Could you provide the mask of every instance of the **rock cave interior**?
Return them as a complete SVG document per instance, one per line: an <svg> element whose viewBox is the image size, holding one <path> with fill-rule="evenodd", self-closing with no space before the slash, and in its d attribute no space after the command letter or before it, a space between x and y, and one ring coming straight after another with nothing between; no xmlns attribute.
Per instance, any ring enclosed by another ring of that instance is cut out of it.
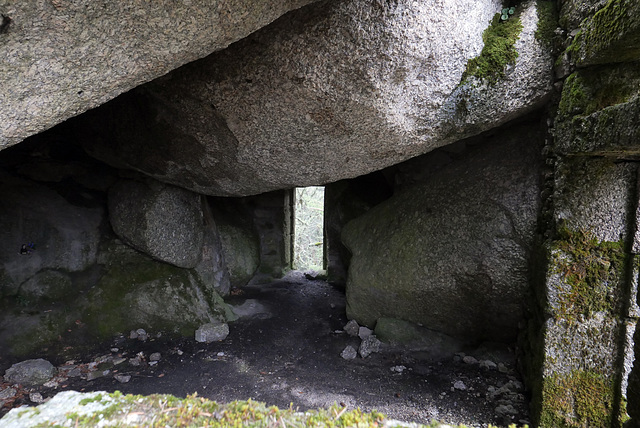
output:
<svg viewBox="0 0 640 428"><path fill-rule="evenodd" d="M405 422L556 427L635 427L640 423L640 400L638 279L640 275L640 2L617 0L565 0L321 1L291 0L274 9L227 13L230 35L214 43L176 34L180 44L145 57L136 41L109 53L110 71L66 78L63 55L23 69L14 88L18 92L0 144L0 345L0 417L19 405L44 403L61 391L190 394L222 401L249 399L302 409L338 406L374 410ZM21 19L33 6L1 4L0 46L31 46ZM121 44L86 44L69 50L71 68L82 69L74 53ZM128 73L112 64L128 62L126 51L137 52L139 63ZM62 18L107 16L87 6ZM74 33L76 39L114 36L105 29ZM34 363L28 374L46 372L42 379L22 377L20 362ZM82 85L60 99L54 84ZM53 18L75 2L51 1ZM155 5L130 0L151 16ZM81 54L89 70L97 69L91 54ZM190 26L204 18L193 11Z"/></svg>

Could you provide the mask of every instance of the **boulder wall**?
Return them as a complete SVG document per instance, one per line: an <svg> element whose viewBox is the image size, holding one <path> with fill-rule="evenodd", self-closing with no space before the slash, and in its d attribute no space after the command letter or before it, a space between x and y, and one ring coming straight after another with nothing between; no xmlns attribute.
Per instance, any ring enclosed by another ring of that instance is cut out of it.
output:
<svg viewBox="0 0 640 428"><path fill-rule="evenodd" d="M347 282L347 316L373 328L380 317L398 318L475 343L483 340L514 341L523 312L523 305L528 288L529 263L538 213L541 136L536 123L513 126L502 134L486 138L483 144L469 147L461 158L445 166L425 179L401 189L392 197L346 225L342 234L343 241L352 253ZM430 153L423 162L414 161L418 174L429 161Z"/></svg>

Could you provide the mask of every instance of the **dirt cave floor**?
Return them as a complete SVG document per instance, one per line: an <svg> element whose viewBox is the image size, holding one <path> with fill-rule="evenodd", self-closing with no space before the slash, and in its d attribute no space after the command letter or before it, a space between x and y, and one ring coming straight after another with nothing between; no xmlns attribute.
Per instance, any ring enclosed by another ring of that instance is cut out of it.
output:
<svg viewBox="0 0 640 428"><path fill-rule="evenodd" d="M12 407L33 404L34 391L46 399L63 390L92 391L120 391L126 394L170 394L180 397L196 393L200 396L221 402L250 399L281 407L292 406L301 410L329 406L335 403L368 411L375 409L393 419L427 424L433 420L484 428L490 423L505 426L511 423L522 425L528 422L528 400L517 372L513 351L506 346L486 345L444 358L435 359L422 352L413 352L387 346L366 358L344 359L340 355L348 344L358 349L360 339L346 334L343 329L346 323L344 291L321 280L308 280L299 272L292 272L282 280L265 285L244 287L226 300L240 311L246 311L247 315L230 324L230 334L224 341L205 344L191 339L169 340L150 331L146 342L121 335L98 349L86 350L68 365L82 369L73 376L59 378L38 389L24 390L0 410L0 417ZM490 360L501 367L485 368L474 361ZM160 361L152 362L149 357L154 353L161 353ZM106 366L95 362L115 361L121 364ZM64 366L65 362L49 358L57 366ZM139 365L132 365L131 360L141 361Z"/></svg>

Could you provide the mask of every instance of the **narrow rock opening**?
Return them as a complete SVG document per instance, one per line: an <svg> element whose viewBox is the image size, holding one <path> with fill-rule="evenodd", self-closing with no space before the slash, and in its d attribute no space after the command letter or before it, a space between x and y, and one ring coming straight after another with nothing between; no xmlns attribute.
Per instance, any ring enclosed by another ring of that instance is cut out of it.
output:
<svg viewBox="0 0 640 428"><path fill-rule="evenodd" d="M294 191L294 207L293 238L294 242L293 249L293 269L304 271L306 270L319 271L325 269L324 254L324 186L309 186L311 187L296 188Z"/></svg>

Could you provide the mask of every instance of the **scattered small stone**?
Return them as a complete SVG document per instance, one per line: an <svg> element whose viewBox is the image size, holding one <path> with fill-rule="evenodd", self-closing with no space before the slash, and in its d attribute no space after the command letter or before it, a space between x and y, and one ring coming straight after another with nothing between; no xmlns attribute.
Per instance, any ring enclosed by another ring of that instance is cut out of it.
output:
<svg viewBox="0 0 640 428"><path fill-rule="evenodd" d="M158 361L150 361L149 364L149 366L154 366L158 364Z"/></svg>
<svg viewBox="0 0 640 428"><path fill-rule="evenodd" d="M407 366L402 365L398 365L398 366L391 367L390 371L391 370L393 372L401 373L408 368L405 367Z"/></svg>
<svg viewBox="0 0 640 428"><path fill-rule="evenodd" d="M115 347L114 347L110 349L111 351L111 352L115 353L119 352L119 348Z"/></svg>
<svg viewBox="0 0 640 428"><path fill-rule="evenodd" d="M97 379L106 376L110 374L110 370L103 370L105 371L95 370L97 371L92 371L88 373L87 374L87 381L89 381Z"/></svg>
<svg viewBox="0 0 640 428"><path fill-rule="evenodd" d="M118 365L126 361L126 358L122 357L117 357L119 358L114 358L113 363L114 365Z"/></svg>
<svg viewBox="0 0 640 428"><path fill-rule="evenodd" d="M518 411L513 407L514 406L509 404L507 405L500 405L496 407L495 412L497 415L502 417L509 416L514 416L518 414Z"/></svg>
<svg viewBox="0 0 640 428"><path fill-rule="evenodd" d="M149 356L149 360L152 361L160 361L161 357L161 354L158 352L154 353L153 353Z"/></svg>
<svg viewBox="0 0 640 428"><path fill-rule="evenodd" d="M342 350L341 356L343 359L350 360L355 359L357 355L357 351L356 350L353 346L349 345L348 346L347 345L343 351Z"/></svg>
<svg viewBox="0 0 640 428"><path fill-rule="evenodd" d="M181 350L179 348L176 352L179 356L183 355L185 353Z"/></svg>
<svg viewBox="0 0 640 428"><path fill-rule="evenodd" d="M195 333L195 340L198 342L210 343L211 342L224 340L229 334L229 329L228 324L224 323L208 323L201 326Z"/></svg>
<svg viewBox="0 0 640 428"><path fill-rule="evenodd" d="M351 320L344 326L344 330L348 335L353 336L358 336L359 331L359 327L358 323L354 320Z"/></svg>
<svg viewBox="0 0 640 428"><path fill-rule="evenodd" d="M51 363L43 359L36 359L32 360L27 360L13 365L8 369L6 370L4 378L7 382L29 386L40 386L52 379L55 375L57 370Z"/></svg>
<svg viewBox="0 0 640 428"><path fill-rule="evenodd" d="M362 340L358 352L362 358L366 358L371 354L379 351L380 346L381 342L377 339L375 335L367 336Z"/></svg>
<svg viewBox="0 0 640 428"><path fill-rule="evenodd" d="M373 333L374 332L370 329L364 326L360 326L358 331L358 335L360 339L363 339L372 335Z"/></svg>
<svg viewBox="0 0 640 428"><path fill-rule="evenodd" d="M82 369L79 367L73 367L67 374L67 375L69 378L76 377L80 377L82 374Z"/></svg>
<svg viewBox="0 0 640 428"><path fill-rule="evenodd" d="M147 341L148 339L148 333L143 329L141 328L136 330L132 330L131 329L129 338L132 339L137 339L141 341Z"/></svg>
<svg viewBox="0 0 640 428"><path fill-rule="evenodd" d="M217 355L219 357L224 357L225 355L225 353L223 352L218 352Z"/></svg>
<svg viewBox="0 0 640 428"><path fill-rule="evenodd" d="M44 403L45 400L39 392L29 393L29 399L34 403L39 404Z"/></svg>
<svg viewBox="0 0 640 428"><path fill-rule="evenodd" d="M7 387L7 388L0 390L0 403L4 400L6 400L10 398L12 398L17 394L17 390L16 389L11 387Z"/></svg>
<svg viewBox="0 0 640 428"><path fill-rule="evenodd" d="M462 358L462 361L467 364L473 365L478 363L477 359L472 356L467 355Z"/></svg>
<svg viewBox="0 0 640 428"><path fill-rule="evenodd" d="M122 383L127 383L131 380L131 376L129 375L118 374L113 377L119 382Z"/></svg>
<svg viewBox="0 0 640 428"><path fill-rule="evenodd" d="M488 360L481 360L479 364L480 368L488 370L496 370L497 368L497 364L492 361Z"/></svg>
<svg viewBox="0 0 640 428"><path fill-rule="evenodd" d="M56 388L59 386L59 382L55 380L51 380L42 385L47 388ZM66 382L67 378L62 378L64 379L60 379L60 381L64 382L65 380Z"/></svg>
<svg viewBox="0 0 640 428"><path fill-rule="evenodd" d="M499 363L498 366L498 371L501 373L508 373L509 371L509 370L504 363Z"/></svg>
<svg viewBox="0 0 640 428"><path fill-rule="evenodd" d="M463 381L459 380L457 381L455 381L453 387L454 389L463 391L467 389L467 387L464 383Z"/></svg>
<svg viewBox="0 0 640 428"><path fill-rule="evenodd" d="M129 359L129 364L136 367L141 365L142 364L142 360L139 355L135 357Z"/></svg>

